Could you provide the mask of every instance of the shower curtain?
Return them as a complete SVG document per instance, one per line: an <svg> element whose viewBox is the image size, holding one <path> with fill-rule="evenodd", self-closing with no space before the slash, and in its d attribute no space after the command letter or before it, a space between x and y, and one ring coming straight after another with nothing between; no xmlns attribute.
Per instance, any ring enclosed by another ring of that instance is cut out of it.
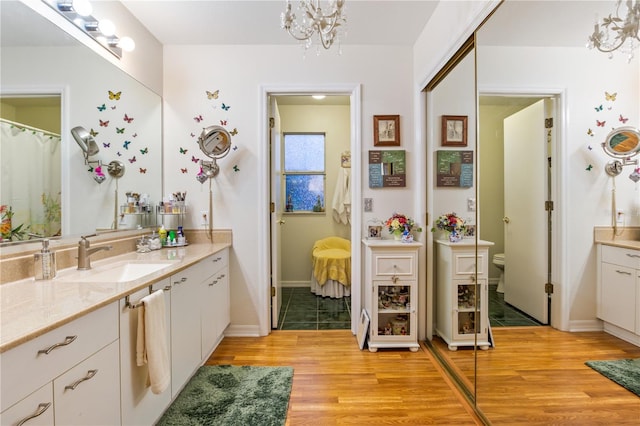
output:
<svg viewBox="0 0 640 426"><path fill-rule="evenodd" d="M0 204L11 207L13 213L12 225L14 229L20 225L29 232L46 236L58 235L60 230L61 160L60 156L61 142L60 136L24 125L3 120L0 120Z"/></svg>

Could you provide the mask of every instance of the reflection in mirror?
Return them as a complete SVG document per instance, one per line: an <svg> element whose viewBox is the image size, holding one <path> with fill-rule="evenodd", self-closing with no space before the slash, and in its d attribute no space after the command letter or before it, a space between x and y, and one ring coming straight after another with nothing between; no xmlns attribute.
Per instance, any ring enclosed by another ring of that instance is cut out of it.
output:
<svg viewBox="0 0 640 426"><path fill-rule="evenodd" d="M615 129L606 137L603 147L606 153L611 156L617 158L628 158L637 155L640 151L640 130L633 127L626 126Z"/></svg>
<svg viewBox="0 0 640 426"><path fill-rule="evenodd" d="M126 192L139 193L155 204L161 200L162 170L161 101L159 96L19 1L1 1L0 6L0 40L2 51L0 70L2 77L0 92L3 98L54 92L59 100L60 113L55 122L61 138L58 160L53 160L60 171L56 181L60 185L58 204L61 208L61 222L58 233L64 236L93 233L98 230L136 229L144 222L138 214L117 214L119 200L126 200ZM85 165L85 154L73 140L71 129L78 126L88 130L99 150ZM95 168L115 160L121 161L129 170L117 183L103 165L104 181L100 184ZM2 204L11 205L5 200L4 189L21 177L8 174L2 166ZM155 222L153 214L149 213L145 223ZM44 231L37 227L30 229L34 235ZM21 220L15 214L13 227L20 225L14 221ZM31 125L48 130L45 126ZM35 170L34 165L25 170Z"/></svg>

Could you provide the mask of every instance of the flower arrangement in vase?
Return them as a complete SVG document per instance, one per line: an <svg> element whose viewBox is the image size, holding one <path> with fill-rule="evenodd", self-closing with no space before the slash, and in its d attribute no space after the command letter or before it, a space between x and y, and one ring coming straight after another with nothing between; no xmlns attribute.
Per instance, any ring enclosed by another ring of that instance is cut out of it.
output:
<svg viewBox="0 0 640 426"><path fill-rule="evenodd" d="M407 240L406 236L409 236L412 230L416 225L414 220L410 218L403 214L395 213L385 221L385 225L390 233L394 236L394 239L399 240L403 240L403 235L405 236L404 240ZM416 229L418 232L422 229L418 228Z"/></svg>
<svg viewBox="0 0 640 426"><path fill-rule="evenodd" d="M461 240L466 228L465 223L463 219L457 216L455 212L440 215L435 222L435 228L431 230L434 231L437 229L446 231L449 235L449 240L452 242L458 242Z"/></svg>

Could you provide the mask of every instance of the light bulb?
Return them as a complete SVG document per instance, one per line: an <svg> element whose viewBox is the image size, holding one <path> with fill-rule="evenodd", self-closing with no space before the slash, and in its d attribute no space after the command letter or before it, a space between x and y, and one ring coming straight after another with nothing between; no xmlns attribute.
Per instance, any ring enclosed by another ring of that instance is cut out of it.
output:
<svg viewBox="0 0 640 426"><path fill-rule="evenodd" d="M110 36L114 34L115 34L115 26L112 21L106 19L104 20L100 20L99 23L98 27L101 32L106 36Z"/></svg>
<svg viewBox="0 0 640 426"><path fill-rule="evenodd" d="M84 16L88 16L91 15L92 11L92 7L91 3L87 0L73 0L72 4L74 9L78 15Z"/></svg>
<svg viewBox="0 0 640 426"><path fill-rule="evenodd" d="M127 36L121 38L118 44L118 48L119 47L123 50L129 52L133 51L135 48L135 43L133 39Z"/></svg>

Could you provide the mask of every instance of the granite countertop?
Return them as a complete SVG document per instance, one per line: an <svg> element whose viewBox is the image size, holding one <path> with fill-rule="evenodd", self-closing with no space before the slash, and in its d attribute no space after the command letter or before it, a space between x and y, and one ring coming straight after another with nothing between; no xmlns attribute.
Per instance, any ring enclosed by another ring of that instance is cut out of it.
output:
<svg viewBox="0 0 640 426"><path fill-rule="evenodd" d="M640 250L640 227L629 227L623 228L616 233L612 228L606 227L594 227L594 243L629 249Z"/></svg>
<svg viewBox="0 0 640 426"><path fill-rule="evenodd" d="M178 248L167 248L146 253L133 252L92 262L92 271L78 271L74 268L59 270L54 280L35 280L33 277L0 285L0 353L17 346L88 313L111 303L185 269L203 259L230 246L228 243L201 243ZM124 283L116 282L83 282L80 277L84 274L106 270L111 266L122 262L155 263L169 263L169 266L138 279Z"/></svg>
<svg viewBox="0 0 640 426"><path fill-rule="evenodd" d="M596 240L595 242L599 244L607 245L612 246L623 248L630 249L640 250L640 241L630 240Z"/></svg>

